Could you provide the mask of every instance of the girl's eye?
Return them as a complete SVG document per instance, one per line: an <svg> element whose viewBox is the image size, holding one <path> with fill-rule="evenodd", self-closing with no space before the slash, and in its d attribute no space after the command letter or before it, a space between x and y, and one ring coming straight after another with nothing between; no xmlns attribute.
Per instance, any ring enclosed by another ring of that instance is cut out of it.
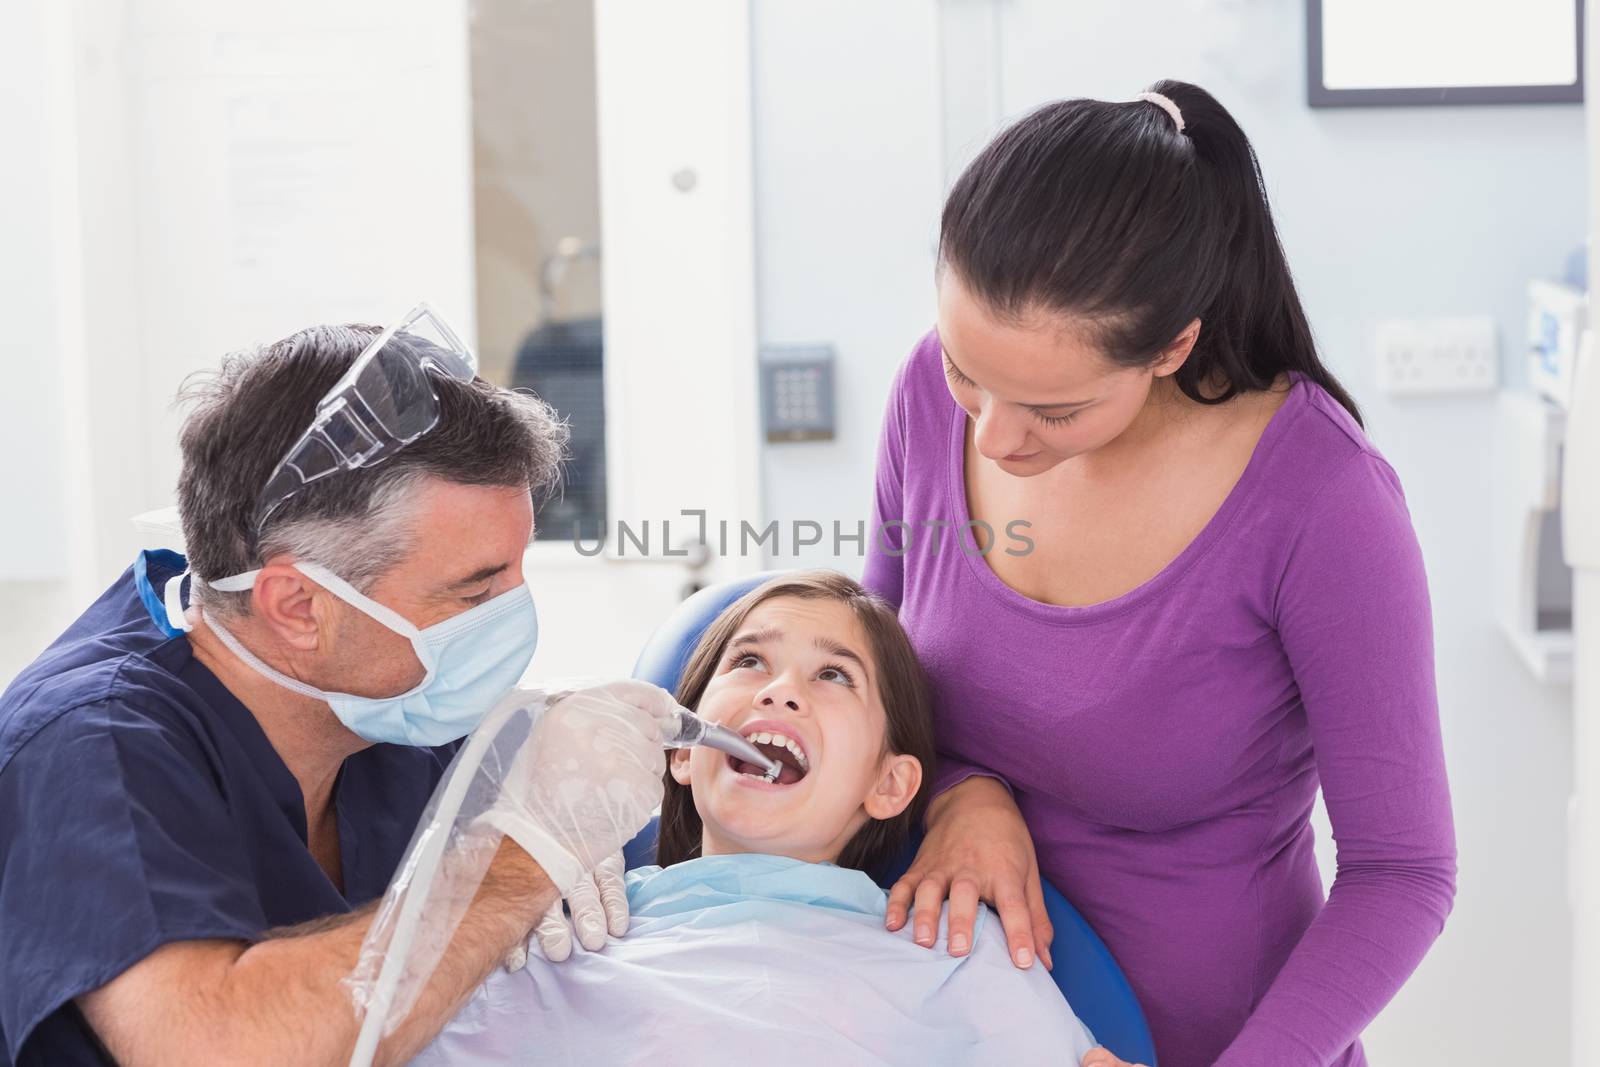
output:
<svg viewBox="0 0 1600 1067"><path fill-rule="evenodd" d="M1032 413L1044 424L1051 427L1057 427L1071 422L1077 417L1078 411L1069 412L1059 416L1050 416L1036 410Z"/></svg>
<svg viewBox="0 0 1600 1067"><path fill-rule="evenodd" d="M762 661L760 657L753 653L738 653L729 659L729 669L734 670L761 665Z"/></svg>
<svg viewBox="0 0 1600 1067"><path fill-rule="evenodd" d="M833 681L848 687L854 685L854 679L847 669L838 665L827 665L818 675L819 679L826 681Z"/></svg>

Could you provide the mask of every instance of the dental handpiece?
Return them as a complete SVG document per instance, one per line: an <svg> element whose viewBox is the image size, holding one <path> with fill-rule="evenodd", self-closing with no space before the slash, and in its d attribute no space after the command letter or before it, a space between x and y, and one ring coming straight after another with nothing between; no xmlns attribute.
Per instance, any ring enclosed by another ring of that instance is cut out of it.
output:
<svg viewBox="0 0 1600 1067"><path fill-rule="evenodd" d="M783 766L781 762L766 755L756 746L737 733L721 725L708 722L689 710L680 708L676 713L675 723L665 731L664 744L669 748L683 748L703 746L715 749L762 768L769 781L776 780Z"/></svg>

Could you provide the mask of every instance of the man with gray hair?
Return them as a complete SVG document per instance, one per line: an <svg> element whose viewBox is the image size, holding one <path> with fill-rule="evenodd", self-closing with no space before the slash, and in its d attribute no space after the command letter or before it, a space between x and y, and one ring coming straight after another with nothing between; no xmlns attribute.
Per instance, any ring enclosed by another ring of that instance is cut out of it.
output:
<svg viewBox="0 0 1600 1067"><path fill-rule="evenodd" d="M566 430L544 402L476 379L474 358L425 305L392 328L316 327L225 362L220 372L189 387L178 497L188 560L170 551L147 552L0 696L0 1064L343 1064L351 1054L360 1020L341 981L352 972L375 909L458 742L520 678L533 653L538 623L521 568L538 500L556 484ZM626 929L625 897L610 891L603 912L594 870L641 828L660 799L662 723L676 707L657 687L625 681L552 704L535 730L524 783L530 796L562 793L561 811L523 804L533 846L505 839L417 1004L380 1047L379 1062L403 1062L435 1034L489 971L539 926L557 932L566 896L585 943ZM583 737L582 759L562 742Z"/></svg>

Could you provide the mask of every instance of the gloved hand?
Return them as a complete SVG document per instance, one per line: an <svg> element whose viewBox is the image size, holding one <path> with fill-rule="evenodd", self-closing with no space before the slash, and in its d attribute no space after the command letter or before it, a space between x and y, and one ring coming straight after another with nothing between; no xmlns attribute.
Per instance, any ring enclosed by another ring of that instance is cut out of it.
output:
<svg viewBox="0 0 1600 1067"><path fill-rule="evenodd" d="M618 852L601 863L591 875L581 878L569 899L556 901L539 923L526 943L515 946L507 955L504 967L509 971L516 971L525 965L536 945L546 960L557 963L566 960L572 953L575 927L577 942L589 951L597 951L604 946L607 936L621 937L627 933L629 913L625 884L625 861L622 853ZM571 919L565 913L569 908Z"/></svg>
<svg viewBox="0 0 1600 1067"><path fill-rule="evenodd" d="M483 818L489 825L515 840L543 869L562 897L570 899L583 881L645 826L662 797L665 765L662 731L678 710L670 694L649 683L628 680L587 687L550 699L507 773L494 804Z"/></svg>

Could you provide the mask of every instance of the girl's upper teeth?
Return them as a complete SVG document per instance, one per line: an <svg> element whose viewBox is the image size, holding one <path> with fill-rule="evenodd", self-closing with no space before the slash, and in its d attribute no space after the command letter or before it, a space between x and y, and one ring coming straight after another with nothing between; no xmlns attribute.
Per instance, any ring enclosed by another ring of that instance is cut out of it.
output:
<svg viewBox="0 0 1600 1067"><path fill-rule="evenodd" d="M808 766L807 758L796 741L788 736L764 731L749 735L748 740L758 744L775 744L785 748L794 755L803 769Z"/></svg>

